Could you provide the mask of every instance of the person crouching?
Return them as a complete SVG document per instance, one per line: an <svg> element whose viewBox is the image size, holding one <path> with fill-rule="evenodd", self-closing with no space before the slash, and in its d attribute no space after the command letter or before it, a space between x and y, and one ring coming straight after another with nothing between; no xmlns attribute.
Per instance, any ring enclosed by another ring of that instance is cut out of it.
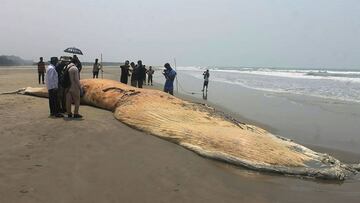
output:
<svg viewBox="0 0 360 203"><path fill-rule="evenodd" d="M57 105L58 85L58 75L56 70L55 67L56 66L58 62L58 58L56 57L52 57L50 61L50 65L47 68L47 73L45 78L46 84L48 90L49 100L50 116L53 117L63 117L62 114L59 113L59 110Z"/></svg>
<svg viewBox="0 0 360 203"><path fill-rule="evenodd" d="M67 68L68 70L69 77L70 81L70 86L66 92L66 104L67 114L70 119L72 117L77 118L81 118L83 117L79 114L80 98L81 87L79 77L79 70L77 66L74 64L76 64L76 60L77 59L73 58ZM75 104L74 114L72 114L71 106L72 102Z"/></svg>

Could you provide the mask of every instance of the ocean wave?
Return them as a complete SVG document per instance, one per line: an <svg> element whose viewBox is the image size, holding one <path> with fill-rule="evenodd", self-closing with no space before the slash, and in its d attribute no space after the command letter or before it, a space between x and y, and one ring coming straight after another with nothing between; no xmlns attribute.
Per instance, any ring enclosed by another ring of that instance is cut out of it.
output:
<svg viewBox="0 0 360 203"><path fill-rule="evenodd" d="M239 72L229 71L211 71L211 80L214 81L238 85L248 88L263 91L277 93L283 93L301 95L305 95L322 98L343 101L360 103L360 82L349 82L352 80L357 80L360 78L345 78L342 80L327 79L327 80L313 78L312 81L305 77L280 77L278 76L274 77L262 74L244 74ZM184 71L189 75L201 80L203 79L201 72L197 71ZM315 76L306 76L310 78Z"/></svg>
<svg viewBox="0 0 360 203"><path fill-rule="evenodd" d="M360 72L333 72L323 71L320 71L316 72L310 72L306 73L306 75L313 76L330 77L336 77L353 78L360 78Z"/></svg>
<svg viewBox="0 0 360 203"><path fill-rule="evenodd" d="M215 79L215 81L222 82L230 84L234 84L239 85L246 88L275 93L282 93L299 95L303 95L321 98L325 99L329 99L343 101L356 103L360 103L360 97L355 97L351 95L346 94L341 94L337 93L330 89L324 90L316 90L318 91L311 90L310 92L308 88L271 88L256 86L249 84L247 84L241 81L229 81L225 79Z"/></svg>
<svg viewBox="0 0 360 203"><path fill-rule="evenodd" d="M284 69L264 68L238 68L228 67L230 68L224 67L200 67L193 66L195 67L179 67L178 70L183 71L198 71L200 72L208 69L212 72L229 73L234 73L266 76L273 77L280 77L291 78L306 79L317 80L315 79L336 80L340 81L349 82L360 83L360 71L347 71L327 70L305 69L287 69L289 70Z"/></svg>

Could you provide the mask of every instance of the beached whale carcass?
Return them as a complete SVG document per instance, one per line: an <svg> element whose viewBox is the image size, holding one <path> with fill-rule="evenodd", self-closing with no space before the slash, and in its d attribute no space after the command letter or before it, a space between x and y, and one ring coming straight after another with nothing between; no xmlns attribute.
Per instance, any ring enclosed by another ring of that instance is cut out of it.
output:
<svg viewBox="0 0 360 203"><path fill-rule="evenodd" d="M81 81L84 91L82 103L113 111L116 119L132 127L178 144L203 156L259 171L272 172L283 174L318 178L343 180L347 177L357 173L358 168L342 163L338 160L326 154L318 153L284 138L272 134L258 127L241 123L208 106L185 101L157 90L140 89L125 85L111 80L87 79ZM37 96L46 97L46 88L26 88L21 93Z"/></svg>

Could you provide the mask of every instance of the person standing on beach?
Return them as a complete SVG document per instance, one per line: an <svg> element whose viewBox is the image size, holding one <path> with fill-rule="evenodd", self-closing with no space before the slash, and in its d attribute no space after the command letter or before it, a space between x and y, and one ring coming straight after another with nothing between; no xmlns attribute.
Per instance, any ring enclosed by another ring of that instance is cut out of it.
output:
<svg viewBox="0 0 360 203"><path fill-rule="evenodd" d="M131 77L131 86L136 87L137 87L137 67L134 62L131 62L130 65L132 68L130 71L132 72Z"/></svg>
<svg viewBox="0 0 360 203"><path fill-rule="evenodd" d="M67 114L70 119L72 117L77 118L82 118L82 115L79 114L80 98L81 87L79 77L79 70L77 66L75 65L76 61L77 60L73 58L71 62L67 67L70 81L70 86L67 91L66 98L66 102ZM72 102L74 103L75 107L74 114L72 114L71 106Z"/></svg>
<svg viewBox="0 0 360 203"><path fill-rule="evenodd" d="M46 71L45 67L45 63L43 61L43 57L40 57L40 60L37 65L38 67L38 81L40 85L42 80L42 84L45 84L44 79Z"/></svg>
<svg viewBox="0 0 360 203"><path fill-rule="evenodd" d="M146 74L148 70L147 70L145 65L144 64L144 69L145 71L143 79L143 84L146 85L146 78L147 74Z"/></svg>
<svg viewBox="0 0 360 203"><path fill-rule="evenodd" d="M66 111L66 95L65 88L64 88L62 83L61 82L64 75L64 69L66 66L66 61L60 59L60 61L56 66L56 71L58 75L58 92L57 103L57 107L60 113L65 113Z"/></svg>
<svg viewBox="0 0 360 203"><path fill-rule="evenodd" d="M120 66L121 70L121 73L120 82L126 84L128 83L128 77L130 76L129 71L130 65L129 67L129 62L130 61L126 60L124 65Z"/></svg>
<svg viewBox="0 0 360 203"><path fill-rule="evenodd" d="M101 64L98 63L98 59L95 59L95 62L93 66L93 78L96 78L94 77L98 78L99 72L99 71L103 69L101 69Z"/></svg>
<svg viewBox="0 0 360 203"><path fill-rule="evenodd" d="M208 86L210 74L209 75L209 70L208 69L203 73L204 79L203 87L202 91L204 91L205 89L206 86L206 92L208 91Z"/></svg>
<svg viewBox="0 0 360 203"><path fill-rule="evenodd" d="M168 93L172 95L173 95L173 83L175 79L177 73L172 69L169 63L167 63L163 66L167 69L165 71L164 69L163 75L165 76L166 80L164 87L164 92Z"/></svg>
<svg viewBox="0 0 360 203"><path fill-rule="evenodd" d="M46 85L48 90L49 100L50 116L53 117L64 117L59 113L57 104L58 84L58 75L55 66L57 65L58 59L57 57L51 57L50 64L47 69L46 80Z"/></svg>
<svg viewBox="0 0 360 203"><path fill-rule="evenodd" d="M141 60L140 59L137 63L137 78L138 88L142 88L144 80L144 79L146 76L146 72L145 65L143 65Z"/></svg>
<svg viewBox="0 0 360 203"><path fill-rule="evenodd" d="M153 79L154 69L153 71L152 66L149 66L149 70L147 72L148 78L148 82L147 82L149 86L151 82L151 87L153 84Z"/></svg>

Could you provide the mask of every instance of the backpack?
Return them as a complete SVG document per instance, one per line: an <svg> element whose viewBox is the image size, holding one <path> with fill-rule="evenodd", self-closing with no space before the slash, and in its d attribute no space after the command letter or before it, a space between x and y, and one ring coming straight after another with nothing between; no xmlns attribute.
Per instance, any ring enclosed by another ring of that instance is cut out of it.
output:
<svg viewBox="0 0 360 203"><path fill-rule="evenodd" d="M70 77L69 73L69 69L73 66L65 66L67 67L63 69L62 74L60 78L60 85L64 88L69 88L71 85Z"/></svg>

